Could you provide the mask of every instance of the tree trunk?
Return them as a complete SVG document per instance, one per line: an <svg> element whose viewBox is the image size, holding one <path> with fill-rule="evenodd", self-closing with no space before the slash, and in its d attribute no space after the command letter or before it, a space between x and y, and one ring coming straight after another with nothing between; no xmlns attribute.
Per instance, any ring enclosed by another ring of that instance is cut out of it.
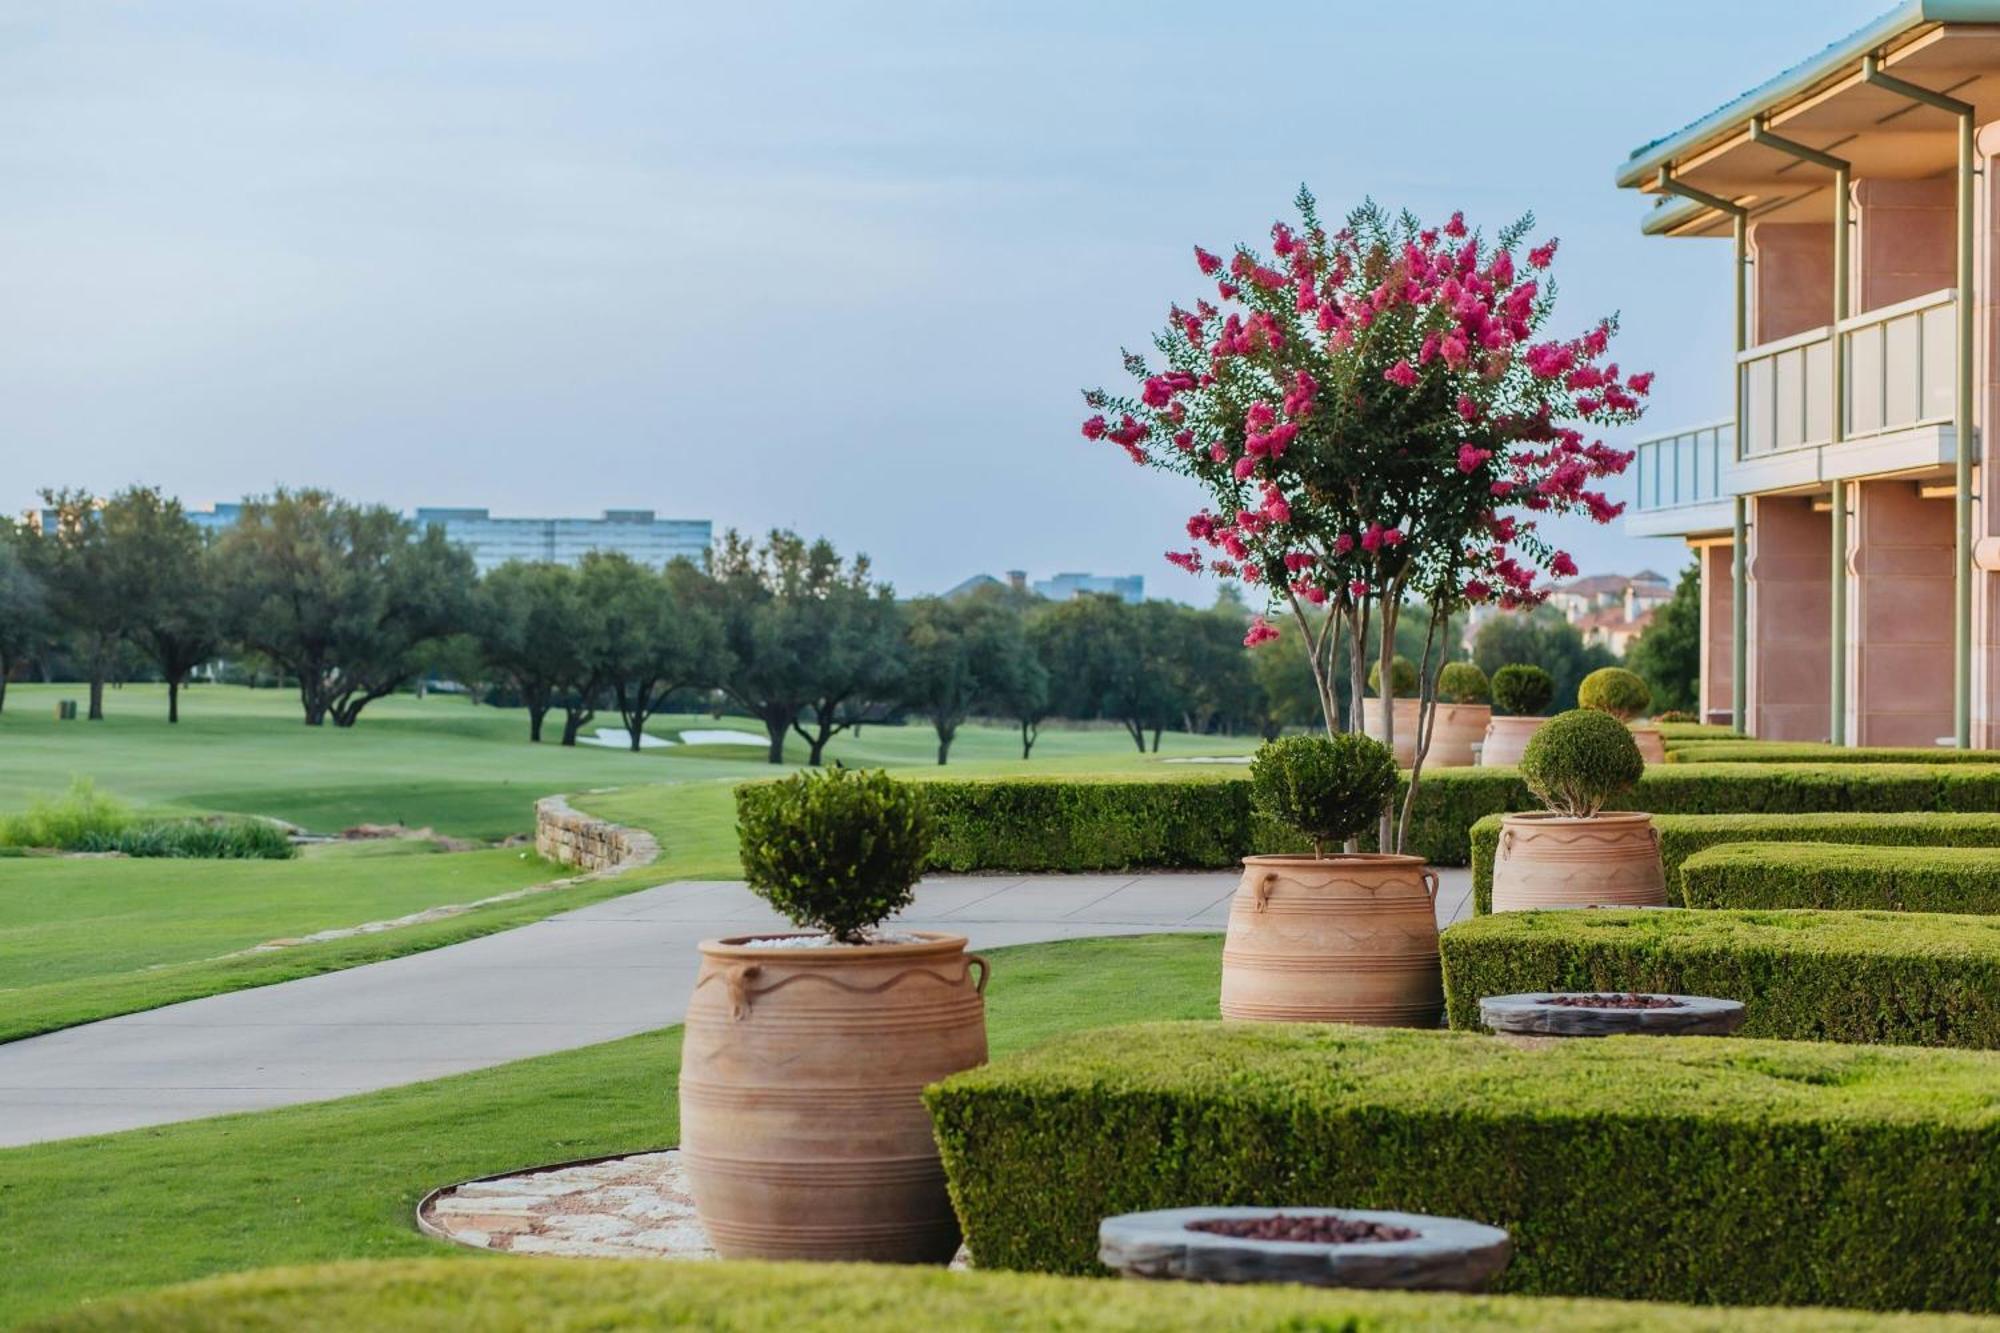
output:
<svg viewBox="0 0 2000 1333"><path fill-rule="evenodd" d="M178 699L181 686L180 680L176 678L168 680L169 697L168 720L169 724L178 724Z"/></svg>
<svg viewBox="0 0 2000 1333"><path fill-rule="evenodd" d="M530 705L530 739L532 743L541 743L545 716L549 709L549 705L543 704L538 707Z"/></svg>
<svg viewBox="0 0 2000 1333"><path fill-rule="evenodd" d="M8 672L4 667L0 667L0 713L4 713L8 676Z"/></svg>
<svg viewBox="0 0 2000 1333"><path fill-rule="evenodd" d="M1129 735L1134 739L1138 752L1143 756L1146 752L1144 730L1142 724L1127 718L1124 723Z"/></svg>
<svg viewBox="0 0 2000 1333"><path fill-rule="evenodd" d="M1036 734L1027 721L1023 720L1021 724L1022 744L1023 744L1022 757L1025 762L1030 758L1033 745L1036 738Z"/></svg>
<svg viewBox="0 0 2000 1333"><path fill-rule="evenodd" d="M574 747L577 743L577 738L581 728L594 718L594 709L573 707L565 707L565 716L564 731L561 743L564 747Z"/></svg>
<svg viewBox="0 0 2000 1333"><path fill-rule="evenodd" d="M645 719L641 717L636 722L628 722L627 727L630 751L636 753L641 750Z"/></svg>
<svg viewBox="0 0 2000 1333"><path fill-rule="evenodd" d="M818 737L809 739L809 764L814 767L822 766L823 752L828 739L823 734Z"/></svg>
<svg viewBox="0 0 2000 1333"><path fill-rule="evenodd" d="M1159 752L1162 733L1162 728L1155 726L1152 731L1151 752L1156 754Z"/></svg>
<svg viewBox="0 0 2000 1333"><path fill-rule="evenodd" d="M103 708L104 678L100 671L94 669L89 683L88 720L104 720Z"/></svg>
<svg viewBox="0 0 2000 1333"><path fill-rule="evenodd" d="M768 717L764 719L769 739L767 758L770 764L781 765L785 762L784 749L788 724Z"/></svg>

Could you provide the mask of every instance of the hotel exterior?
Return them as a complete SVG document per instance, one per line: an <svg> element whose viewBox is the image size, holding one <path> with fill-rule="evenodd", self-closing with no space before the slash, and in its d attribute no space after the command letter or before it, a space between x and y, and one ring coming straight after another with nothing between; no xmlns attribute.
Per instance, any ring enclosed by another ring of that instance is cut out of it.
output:
<svg viewBox="0 0 2000 1333"><path fill-rule="evenodd" d="M1617 172L1618 184L1657 198L1642 230L1655 237L1710 239L1733 248L1735 329L1735 414L1639 442L1630 532L1685 538L1698 554L1702 591L1702 713L1762 737L1871 745L2000 746L2000 509L1980 489L1993 464L1984 426L2000 412L2000 172L2000 0L1914 0L1690 125L1633 153Z"/></svg>

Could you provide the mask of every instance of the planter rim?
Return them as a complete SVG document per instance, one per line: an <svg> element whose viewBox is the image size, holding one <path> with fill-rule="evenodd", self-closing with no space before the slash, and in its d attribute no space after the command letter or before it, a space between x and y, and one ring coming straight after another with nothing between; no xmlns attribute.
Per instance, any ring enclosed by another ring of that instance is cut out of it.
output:
<svg viewBox="0 0 2000 1333"><path fill-rule="evenodd" d="M1550 716L1543 714L1514 714L1495 711L1492 715L1492 719L1495 723L1504 722L1532 722L1541 723L1550 720Z"/></svg>
<svg viewBox="0 0 2000 1333"><path fill-rule="evenodd" d="M1322 857L1315 857L1309 854L1255 854L1243 857L1242 863L1247 867L1252 865L1300 867L1363 866L1374 866L1384 868L1414 868L1428 865L1425 858L1409 854L1377 853L1337 853Z"/></svg>
<svg viewBox="0 0 2000 1333"><path fill-rule="evenodd" d="M1589 816L1568 816L1545 811L1503 813L1503 826L1515 823L1529 823L1571 826L1613 823L1624 824L1650 824L1651 813L1635 811L1605 811Z"/></svg>
<svg viewBox="0 0 2000 1333"><path fill-rule="evenodd" d="M1395 1211L1316 1206L1292 1207L1252 1206L1195 1206L1116 1215L1100 1221L1100 1239L1116 1236L1122 1239L1245 1252L1360 1254L1392 1256L1435 1253L1452 1249L1494 1246L1510 1248L1508 1232L1470 1219ZM1270 1217L1279 1215L1301 1217L1324 1216L1403 1227L1418 1233L1404 1240L1333 1242L1268 1240L1192 1230L1188 1224L1199 1220Z"/></svg>
<svg viewBox="0 0 2000 1333"><path fill-rule="evenodd" d="M964 935L930 931L910 931L920 938L915 942L851 945L814 949L755 947L747 942L756 939L797 938L817 936L820 932L789 931L750 934L702 940L698 947L702 956L716 958L774 960L780 959L805 965L831 966L850 961L954 955L965 951L969 940Z"/></svg>

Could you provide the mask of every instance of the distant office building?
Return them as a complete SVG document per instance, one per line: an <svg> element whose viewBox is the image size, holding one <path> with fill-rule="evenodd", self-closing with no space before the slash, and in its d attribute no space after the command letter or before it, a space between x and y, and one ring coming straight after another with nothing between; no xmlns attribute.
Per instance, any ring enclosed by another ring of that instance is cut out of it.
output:
<svg viewBox="0 0 2000 1333"><path fill-rule="evenodd" d="M1082 593L1100 593L1114 595L1127 602L1136 603L1144 600L1143 575L1112 576L1075 572L1062 572L1049 579L1035 581L1032 588L1039 596L1058 601L1070 600Z"/></svg>

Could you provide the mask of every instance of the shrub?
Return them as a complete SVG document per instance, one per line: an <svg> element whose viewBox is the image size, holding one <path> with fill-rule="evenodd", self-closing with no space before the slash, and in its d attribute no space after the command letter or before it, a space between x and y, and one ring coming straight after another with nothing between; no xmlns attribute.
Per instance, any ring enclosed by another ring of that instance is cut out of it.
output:
<svg viewBox="0 0 2000 1333"><path fill-rule="evenodd" d="M1607 713L1624 723L1643 714L1651 704L1651 691L1640 676L1623 668L1605 667L1593 671L1584 677L1578 688L1578 703L1581 708Z"/></svg>
<svg viewBox="0 0 2000 1333"><path fill-rule="evenodd" d="M90 852L116 852L131 857L226 859L291 859L297 851L281 827L260 819L191 819L132 825L114 833L93 833L83 838L75 849Z"/></svg>
<svg viewBox="0 0 2000 1333"><path fill-rule="evenodd" d="M742 864L750 887L796 925L818 928L844 942L862 942L866 932L909 904L931 849L930 817L923 798L882 771L835 769L801 773L769 784L767 800L739 806L738 833Z"/></svg>
<svg viewBox="0 0 2000 1333"><path fill-rule="evenodd" d="M1658 1333L1714 1333L1728 1318L1711 1309L1653 1303L1476 1297L1453 1294L1083 1279L859 1264L610 1262L491 1256L475 1264L440 1258L327 1264L234 1274L153 1292L95 1299L37 1324L46 1333L208 1333L228 1329L410 1329L454 1324L488 1333L538 1333L557 1328L731 1330L747 1333L848 1333L852 1330L962 1330L966 1333L1058 1328L1070 1333L1129 1333L1133 1330L1287 1330L1292 1333ZM1769 1309L1746 1315L1760 1333L1966 1333L1966 1321L1845 1311Z"/></svg>
<svg viewBox="0 0 2000 1333"><path fill-rule="evenodd" d="M1322 1025L1171 1023L1102 1029L1049 1042L925 1090L955 1203L978 1266L1083 1273L1095 1270L1096 1227L1103 1216L1199 1201L1391 1208L1476 1219L1509 1230L1516 1255L1497 1285L1508 1292L1749 1303L1990 1310L2000 1305L1988 1236L2000 1206L2000 1112L1990 1094L2000 1082L2000 1053L1697 1037L1558 1042L1533 1050L1471 1034Z"/></svg>
<svg viewBox="0 0 2000 1333"><path fill-rule="evenodd" d="M2000 914L2000 849L1981 847L1802 844L1794 842L1741 842L1714 846L1689 856L1680 866L1681 892L1687 906L1710 908L1810 908L1865 911Z"/></svg>
<svg viewBox="0 0 2000 1333"><path fill-rule="evenodd" d="M1629 791L1644 774L1645 766L1629 728L1603 712L1577 708L1551 719L1539 728L1524 747L1519 770L1531 791L1554 813L1572 817L1596 815L1605 804Z"/></svg>
<svg viewBox="0 0 2000 1333"><path fill-rule="evenodd" d="M1490 683L1484 672L1474 663L1467 661L1458 661L1445 664L1440 671L1437 684L1438 697L1442 702L1458 704L1481 704L1489 699Z"/></svg>
<svg viewBox="0 0 2000 1333"><path fill-rule="evenodd" d="M1739 766L1744 776L1732 783L1689 789L1682 783L1661 780L1663 769L1650 769L1637 795L1653 812L1670 897L1690 902L1681 872L1685 862L1707 847L1739 842L1830 843L1926 847L2000 847L2000 814L1992 813L1991 793L1975 787L1966 789L1987 801L1983 812L1923 810L1885 811L1871 799L1873 783L1794 780L1775 785L1752 781L1757 772L1788 772L1778 767ZM1487 815L1472 826L1468 843L1476 912L1490 911L1493 866L1502 824L1498 815ZM1734 798L1741 809L1761 809L1772 813L1675 813L1692 808L1714 810L1724 797ZM1824 779L1871 773L1867 768L1849 766L1817 775ZM1949 798L1958 793L1949 785L1933 788L1929 796Z"/></svg>
<svg viewBox="0 0 2000 1333"><path fill-rule="evenodd" d="M1673 911L1601 910L1586 912L1512 912L1475 918L1445 930L1442 945L1449 1022L1454 1028L1479 1029L1478 1000L1484 996L1537 991L1646 991L1726 997L1745 1003L1744 1035L1794 1040L2000 1049L2000 918L1869 911Z"/></svg>
<svg viewBox="0 0 2000 1333"><path fill-rule="evenodd" d="M133 825L132 811L119 800L99 793L90 778L74 777L64 795L57 799L33 798L26 813L0 819L0 845L59 850L79 850L89 838L115 836Z"/></svg>
<svg viewBox="0 0 2000 1333"><path fill-rule="evenodd" d="M1819 743L1790 743L1739 740L1684 740L1668 749L1669 763L1752 762L1778 763L1929 764L2000 764L2000 751L1958 749L1942 747L1850 747Z"/></svg>
<svg viewBox="0 0 2000 1333"><path fill-rule="evenodd" d="M1382 743L1363 735L1345 733L1334 736L1302 735L1276 739L1261 746L1251 764L1251 799L1264 814L1310 841L1315 857L1322 855L1326 844L1357 837L1373 825L1398 788L1398 770L1391 750Z"/></svg>
<svg viewBox="0 0 2000 1333"><path fill-rule="evenodd" d="M1491 682L1492 696L1496 705L1503 713L1520 716L1540 715L1552 702L1555 692L1555 681L1550 673L1538 666L1523 664L1509 664L1501 667L1495 672Z"/></svg>
<svg viewBox="0 0 2000 1333"><path fill-rule="evenodd" d="M1657 723L1682 724L1697 724L1700 720L1698 715L1690 711L1678 709L1671 709L1656 714L1653 720Z"/></svg>
<svg viewBox="0 0 2000 1333"><path fill-rule="evenodd" d="M1418 674L1416 668L1408 659L1398 655L1393 658L1391 666L1391 678L1396 698L1414 698L1418 690ZM1370 666L1367 681L1369 689L1379 698L1381 691L1381 665L1379 660Z"/></svg>

